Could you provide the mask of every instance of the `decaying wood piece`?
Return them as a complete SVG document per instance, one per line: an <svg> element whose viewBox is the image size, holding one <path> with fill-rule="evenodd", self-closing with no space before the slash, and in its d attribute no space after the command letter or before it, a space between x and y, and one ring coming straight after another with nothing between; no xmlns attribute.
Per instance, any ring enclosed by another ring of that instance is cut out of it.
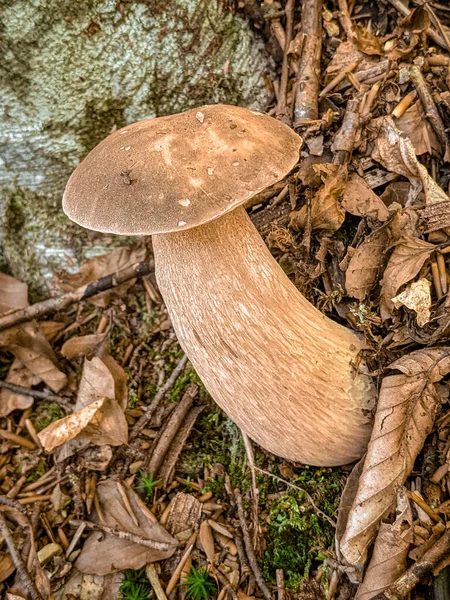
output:
<svg viewBox="0 0 450 600"><path fill-rule="evenodd" d="M332 149L335 153L333 163L343 165L348 161L354 148L357 133L360 123L360 119L359 110L360 100L356 98L348 101L341 128L336 135L333 142Z"/></svg>
<svg viewBox="0 0 450 600"><path fill-rule="evenodd" d="M189 352L191 362L214 399L249 436L268 450L289 459L312 464L336 465L351 462L363 454L370 431L368 415L373 398L368 378L354 373L351 364L364 344L357 334L327 319L296 290L272 256L241 207L220 219L185 232L154 236L154 248L158 282L180 343ZM212 305L219 324L210 320Z"/></svg>
<svg viewBox="0 0 450 600"><path fill-rule="evenodd" d="M424 225L426 234L427 233L442 229L450 226L450 202L438 202L440 203L431 204L418 211Z"/></svg>
<svg viewBox="0 0 450 600"><path fill-rule="evenodd" d="M285 39L283 48L284 52L280 85L279 97L276 111L276 115L278 119L288 124L291 122L291 111L287 101L287 93L289 74L289 58L290 44L292 39L293 27L293 22L294 0L287 0L285 9L286 21Z"/></svg>
<svg viewBox="0 0 450 600"><path fill-rule="evenodd" d="M302 4L301 27L301 32L304 36L301 56L299 60L296 81L296 90L294 115L295 125L300 125L302 121L314 120L318 119L318 100L320 80L320 66L322 39L322 0L304 0Z"/></svg>

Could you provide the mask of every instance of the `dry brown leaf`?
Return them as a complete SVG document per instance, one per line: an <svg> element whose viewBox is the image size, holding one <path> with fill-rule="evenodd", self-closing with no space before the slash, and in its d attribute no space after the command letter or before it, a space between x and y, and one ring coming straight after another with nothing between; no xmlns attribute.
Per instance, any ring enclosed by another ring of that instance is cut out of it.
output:
<svg viewBox="0 0 450 600"><path fill-rule="evenodd" d="M397 515L394 523L381 523L376 540L372 556L365 574L364 579L355 596L355 600L370 600L390 586L406 569L406 560L410 544L413 536L412 527L412 512L406 494L405 488L401 487L397 494Z"/></svg>
<svg viewBox="0 0 450 600"><path fill-rule="evenodd" d="M431 431L440 400L434 385L443 377L450 372L450 348L441 347L418 350L394 362L390 367L403 373L385 377L382 382L373 430L355 500L349 515L346 530L341 541L341 553L350 564L360 566L365 562L368 550L376 534L380 522L392 510L398 486L402 485L411 472L416 458L422 447L427 436Z"/></svg>
<svg viewBox="0 0 450 600"><path fill-rule="evenodd" d="M7 579L15 570L15 566L10 556L9 552L0 551L0 583Z"/></svg>
<svg viewBox="0 0 450 600"><path fill-rule="evenodd" d="M147 254L147 250L144 245L139 245L134 248L128 248L124 247L118 248L106 254L89 259L83 262L78 272L74 274L63 272L57 274L54 279L55 283L65 292L73 291L77 288L132 265L145 259ZM122 297L125 292L133 285L135 280L130 280L113 289L101 293L87 300L97 306L103 307L107 306L112 297Z"/></svg>
<svg viewBox="0 0 450 600"><path fill-rule="evenodd" d="M416 102L399 118L395 122L398 129L409 138L414 148L416 155L420 155L427 153L432 154L433 149L439 149L440 145L432 128L425 116L421 102Z"/></svg>
<svg viewBox="0 0 450 600"><path fill-rule="evenodd" d="M407 287L403 292L392 299L395 307L398 308L402 305L416 312L416 320L419 327L423 327L430 320L431 314L430 310L431 306L431 282L425 278L421 278Z"/></svg>
<svg viewBox="0 0 450 600"><path fill-rule="evenodd" d="M52 341L57 335L67 327L67 323L56 321L39 321L38 324L39 329L41 330L44 336L48 341Z"/></svg>
<svg viewBox="0 0 450 600"><path fill-rule="evenodd" d="M357 28L357 40L359 49L365 54L372 56L372 55L376 55L383 56L384 54L382 46L384 40L377 37L371 33L365 28L361 26Z"/></svg>
<svg viewBox="0 0 450 600"><path fill-rule="evenodd" d="M103 398L94 402L82 409L52 423L37 434L46 451L50 452L70 440L87 441L101 446L109 444L115 446L126 444L128 440L128 428L124 414L117 401L107 398Z"/></svg>
<svg viewBox="0 0 450 600"><path fill-rule="evenodd" d="M428 173L425 167L418 162L412 142L401 133L390 116L377 118L371 122L374 132L375 147L372 153L372 158L381 163L387 170L407 177L411 183L410 193L406 205L413 203L423 188L427 205L448 200L448 196L432 178Z"/></svg>
<svg viewBox="0 0 450 600"><path fill-rule="evenodd" d="M127 407L128 395L128 391L127 376L122 366L120 366L114 358L108 354L101 356L101 359L111 373L114 382L115 398L124 411Z"/></svg>
<svg viewBox="0 0 450 600"><path fill-rule="evenodd" d="M384 226L370 234L366 239L355 251L351 259L346 272L346 289L348 294L362 301L365 299L378 279L379 272L383 265L385 252L389 241L389 233L387 227Z"/></svg>
<svg viewBox="0 0 450 600"><path fill-rule="evenodd" d="M6 389L0 389L0 417L6 416L15 409L25 410L33 405L34 399L30 396L26 396L21 394L17 394ZM40 378L32 374L18 359L14 359L10 367L6 378L6 382L30 389L33 386L41 382Z"/></svg>
<svg viewBox="0 0 450 600"><path fill-rule="evenodd" d="M139 569L148 563L166 559L172 555L177 546L177 540L170 535L157 521L155 517L143 503L134 491L122 481L122 487L125 492L134 515L138 523L137 526L126 508L116 481L110 479L100 483L97 487L97 491L103 514L102 524L122 531L131 533L151 542L157 542L165 544L166 550L158 550L100 532L93 532L85 542L82 551L75 564L80 572L100 575L104 575L126 569ZM100 522L96 512L91 519L96 522Z"/></svg>
<svg viewBox="0 0 450 600"><path fill-rule="evenodd" d="M214 539L212 533L211 528L207 520L205 520L200 524L199 539L200 543L205 554L209 562L213 565L215 564L215 560Z"/></svg>
<svg viewBox="0 0 450 600"><path fill-rule="evenodd" d="M95 333L90 335L72 337L64 343L61 349L61 353L65 358L70 359L80 356L84 356L91 358L97 354L98 350L105 340L106 335L105 333L99 334Z"/></svg>
<svg viewBox="0 0 450 600"><path fill-rule="evenodd" d="M67 383L67 377L58 367L58 361L49 343L43 334L39 329L36 323L28 323L15 329L9 344L8 348L22 364L24 364L31 373L41 379L56 393L60 391Z"/></svg>
<svg viewBox="0 0 450 600"><path fill-rule="evenodd" d="M28 285L4 273L0 273L0 314L13 310L28 307Z"/></svg>
<svg viewBox="0 0 450 600"><path fill-rule="evenodd" d="M364 461L364 457L356 463L346 481L344 489L341 496L338 511L338 515L335 534L337 543L338 541L339 543L345 531L350 511L356 496L359 484L359 480L363 469Z"/></svg>
<svg viewBox="0 0 450 600"><path fill-rule="evenodd" d="M352 215L363 217L371 217L377 219L382 222L386 221L389 216L389 212L386 206L379 196L376 195L364 180L357 173L352 173L346 183L341 203L344 209Z"/></svg>
<svg viewBox="0 0 450 600"><path fill-rule="evenodd" d="M400 287L408 282L416 276L430 255L435 250L435 246L418 238L409 237L405 237L395 248L389 260L382 279L381 312L382 319L386 319L393 315L394 304L392 300L397 294Z"/></svg>
<svg viewBox="0 0 450 600"><path fill-rule="evenodd" d="M114 379L109 369L99 357L93 357L92 360L85 359L76 402L74 409L75 412L81 410L102 398L115 398L115 384Z"/></svg>
<svg viewBox="0 0 450 600"><path fill-rule="evenodd" d="M81 574L75 567L72 567L69 576L62 587L54 593L54 600L116 600L121 597L120 588L123 578L123 574L119 573L108 575L104 577L96 575Z"/></svg>
<svg viewBox="0 0 450 600"><path fill-rule="evenodd" d="M347 169L345 165L337 167L333 165L320 165L320 168L327 173L325 181L323 185L314 196L311 201L310 219L312 228L318 230L335 231L339 229L344 221L345 217L345 212L340 203L340 199L344 192L347 176ZM307 221L307 209L305 205L298 211L292 212L290 226L295 230L299 230L304 229Z"/></svg>

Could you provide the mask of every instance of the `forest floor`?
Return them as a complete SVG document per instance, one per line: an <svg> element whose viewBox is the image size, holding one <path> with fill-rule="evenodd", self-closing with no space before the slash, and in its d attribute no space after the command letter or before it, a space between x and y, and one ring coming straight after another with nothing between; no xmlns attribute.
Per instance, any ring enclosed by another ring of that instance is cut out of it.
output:
<svg viewBox="0 0 450 600"><path fill-rule="evenodd" d="M450 114L450 9L438 3L404 5L398 0L386 2L275 2L249 1L230 7L248 17L263 37L276 65L276 76L267 80L275 96L269 113L295 128L303 139L301 161L287 179L251 201L248 212L275 257L297 288L327 316L365 335L368 349L363 356L380 392L371 444L365 462L336 468L320 468L290 463L267 453L248 440L211 399L179 347L151 270L89 299L76 300L62 310L43 310L35 320L6 326L1 313L28 308L27 285L0 274L0 596L15 598L166 600L230 598L300 599L449 598L450 484L449 336L450 160L447 124ZM143 240L132 248L121 248L87 261L76 275L61 273L55 278L55 297L138 263L152 265L150 240Z"/></svg>

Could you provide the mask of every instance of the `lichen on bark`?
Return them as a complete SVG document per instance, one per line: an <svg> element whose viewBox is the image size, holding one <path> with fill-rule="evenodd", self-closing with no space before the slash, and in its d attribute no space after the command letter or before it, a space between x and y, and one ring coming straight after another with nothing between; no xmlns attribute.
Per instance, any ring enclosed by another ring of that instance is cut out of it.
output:
<svg viewBox="0 0 450 600"><path fill-rule="evenodd" d="M60 213L60 201L65 182L73 169L94 145L115 129L137 120L179 112L203 104L220 102L263 108L268 101L264 78L269 66L262 45L244 21L229 12L216 0L174 0L167 2L156 0L80 0L68 3L64 0L0 0L0 139L0 252L14 274L23 277L45 292L46 285L37 281L48 276L56 266L64 266L64 252L77 262L91 242L88 232L72 227Z"/></svg>

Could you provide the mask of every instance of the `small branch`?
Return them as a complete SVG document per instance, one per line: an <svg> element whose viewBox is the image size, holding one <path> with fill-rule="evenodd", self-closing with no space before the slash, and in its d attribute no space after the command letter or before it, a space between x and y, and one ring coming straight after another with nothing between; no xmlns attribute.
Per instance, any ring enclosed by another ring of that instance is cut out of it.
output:
<svg viewBox="0 0 450 600"><path fill-rule="evenodd" d="M157 600L167 600L167 597L163 589L157 572L155 567L152 563L147 565L145 571L148 578L152 586L154 592L156 596Z"/></svg>
<svg viewBox="0 0 450 600"><path fill-rule="evenodd" d="M287 93L289 74L289 48L292 40L293 26L293 16L295 0L287 0L285 8L286 22L284 51L278 102L276 110L276 117L289 125L291 121L290 112L290 107L287 106Z"/></svg>
<svg viewBox="0 0 450 600"><path fill-rule="evenodd" d="M435 104L426 82L420 70L417 66L413 66L410 71L411 79L416 89L424 109L426 117L429 121L445 151L447 144L447 138L445 130L445 126Z"/></svg>
<svg viewBox="0 0 450 600"><path fill-rule="evenodd" d="M322 42L322 0L304 0L302 4L301 29L303 36L303 44L301 56L298 65L298 70L296 80L296 85L295 108L294 114L295 118L295 125L300 125L302 121L318 120L318 103L320 80L320 66Z"/></svg>
<svg viewBox="0 0 450 600"><path fill-rule="evenodd" d="M339 10L339 18L342 26L346 34L348 42L354 43L356 40L356 36L354 32L350 14L348 7L347 0L338 0Z"/></svg>
<svg viewBox="0 0 450 600"><path fill-rule="evenodd" d="M44 600L32 580L30 575L27 570L25 564L16 547L13 538L2 513L0 511L0 532L3 537L18 574L32 600Z"/></svg>
<svg viewBox="0 0 450 600"><path fill-rule="evenodd" d="M252 500L253 530L253 546L256 547L258 535L258 515L259 493L257 485L256 476L254 454L251 440L245 433L241 431L248 460L248 464L250 469L252 482Z"/></svg>
<svg viewBox="0 0 450 600"><path fill-rule="evenodd" d="M58 396L46 391L41 391L35 390L12 384L8 382L0 380L0 387L10 391L14 393L32 397L36 399L40 399L49 401L54 402L62 406L66 411L71 412L73 410L70 404L64 399Z"/></svg>
<svg viewBox="0 0 450 600"><path fill-rule="evenodd" d="M382 593L373 597L372 600L395 600L406 597L411 591L423 578L432 573L434 569L444 556L445 557L450 551L450 530L447 530L431 549L426 552L423 557L419 560Z"/></svg>
<svg viewBox="0 0 450 600"><path fill-rule="evenodd" d="M198 392L198 386L194 384L188 384L180 401L171 415L167 423L164 427L160 438L159 438L153 451L147 469L148 472L156 476L170 446L191 407Z"/></svg>
<svg viewBox="0 0 450 600"><path fill-rule="evenodd" d="M169 548L168 543L158 542L143 538L134 534L105 525L96 523L90 521L72 520L71 519L70 524L76 527L80 527L83 523L87 529L104 532L119 539L126 540L143 546L163 552L167 552Z"/></svg>
<svg viewBox="0 0 450 600"><path fill-rule="evenodd" d="M388 0L393 7L401 14L405 17L410 16L411 10L404 4L402 0ZM447 45L445 40L436 32L430 27L426 30L426 34L437 44L443 48L447 50Z"/></svg>
<svg viewBox="0 0 450 600"><path fill-rule="evenodd" d="M179 362L163 386L158 391L155 395L150 405L147 406L144 413L134 425L130 433L129 440L130 442L136 438L152 419L154 413L159 406L161 402L173 386L184 370L186 366L188 359L186 355L184 355Z"/></svg>
<svg viewBox="0 0 450 600"><path fill-rule="evenodd" d="M348 162L353 151L356 137L360 122L359 107L360 103L360 99L353 99L348 101L346 110L341 127L335 137L332 145L332 149L335 154L333 161L334 164L343 165Z"/></svg>
<svg viewBox="0 0 450 600"><path fill-rule="evenodd" d="M85 300L102 292L118 286L127 281L136 277L141 277L148 274L153 268L153 261L143 261L132 266L118 271L87 284L71 292L66 293L58 297L49 299L39 303L34 304L26 308L6 313L0 317L0 331L2 331L16 325L33 320L64 309L74 304Z"/></svg>
<svg viewBox="0 0 450 600"><path fill-rule="evenodd" d="M266 600L273 600L272 595L264 580L258 564L250 538L245 517L242 500L242 497L239 489L234 489L234 495L237 506L240 525L242 531L245 548L249 563L258 585Z"/></svg>

